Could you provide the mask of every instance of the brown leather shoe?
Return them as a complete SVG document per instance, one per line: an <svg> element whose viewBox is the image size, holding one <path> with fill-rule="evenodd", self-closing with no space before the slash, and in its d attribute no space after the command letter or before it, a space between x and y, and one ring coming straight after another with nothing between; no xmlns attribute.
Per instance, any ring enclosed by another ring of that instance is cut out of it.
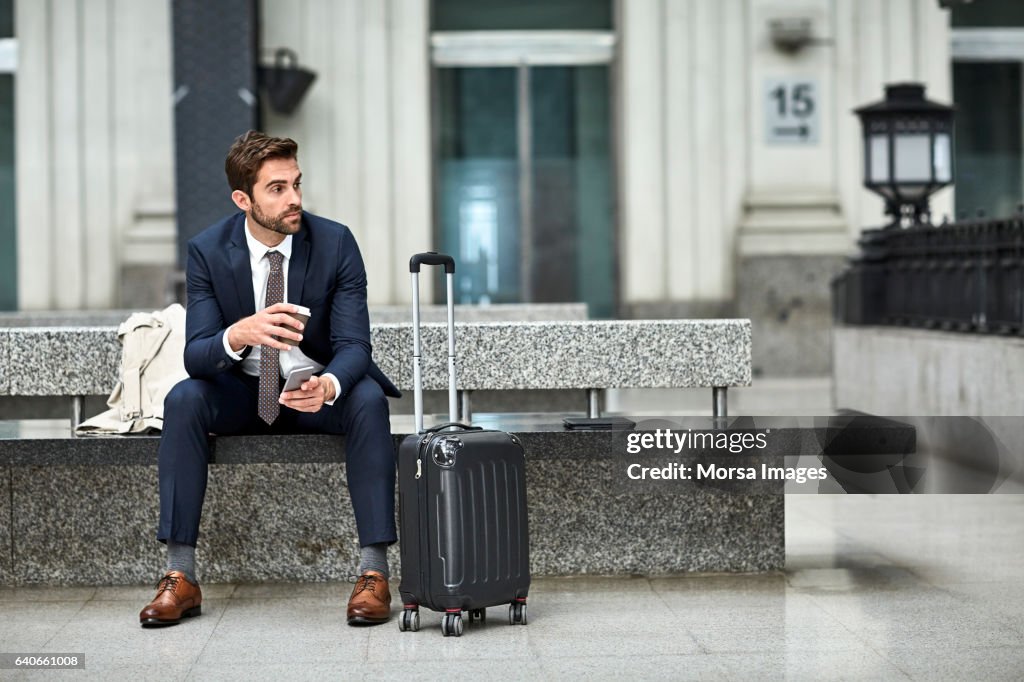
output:
<svg viewBox="0 0 1024 682"><path fill-rule="evenodd" d="M370 625L383 623L387 621L390 615L391 597L387 580L382 573L374 571L367 571L357 578L355 586L348 602L347 619L349 625Z"/></svg>
<svg viewBox="0 0 1024 682"><path fill-rule="evenodd" d="M169 571L159 582L157 596L140 612L140 622L143 627L159 627L177 624L181 619L201 615L202 594L199 585L188 581L184 574L178 571Z"/></svg>

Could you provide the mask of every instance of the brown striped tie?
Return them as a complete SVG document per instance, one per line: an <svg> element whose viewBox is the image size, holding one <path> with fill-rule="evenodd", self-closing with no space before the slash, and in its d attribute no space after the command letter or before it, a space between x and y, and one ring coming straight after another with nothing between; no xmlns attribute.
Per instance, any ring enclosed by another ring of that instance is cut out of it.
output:
<svg viewBox="0 0 1024 682"><path fill-rule="evenodd" d="M279 415L280 376L279 351L275 348L261 345L258 414L268 425L273 423ZM268 307L283 302L284 283L282 266L284 255L276 251L270 251L266 254L271 266L270 273L267 284L265 305Z"/></svg>

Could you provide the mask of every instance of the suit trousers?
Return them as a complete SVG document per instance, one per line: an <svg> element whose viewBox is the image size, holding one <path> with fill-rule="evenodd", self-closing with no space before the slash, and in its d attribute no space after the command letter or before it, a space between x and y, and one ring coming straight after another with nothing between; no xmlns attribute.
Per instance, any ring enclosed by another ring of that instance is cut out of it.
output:
<svg viewBox="0 0 1024 682"><path fill-rule="evenodd" d="M210 379L186 379L175 385L165 400L164 420L158 459L160 502L160 515L157 539L196 546L206 488L210 455L208 434L321 433L346 435L346 464L347 480L361 546L380 543L393 544L397 539L394 508L396 458L390 429L388 401L377 382L364 376L348 394L336 400L333 406L324 405L317 413L298 412L282 405L279 417L269 426L257 416L258 379L233 369Z"/></svg>

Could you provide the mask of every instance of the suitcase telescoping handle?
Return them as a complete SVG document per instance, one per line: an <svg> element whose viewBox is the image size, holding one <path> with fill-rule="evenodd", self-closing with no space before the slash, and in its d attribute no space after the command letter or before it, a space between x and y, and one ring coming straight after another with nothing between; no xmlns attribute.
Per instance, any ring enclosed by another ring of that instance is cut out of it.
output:
<svg viewBox="0 0 1024 682"><path fill-rule="evenodd" d="M421 265L443 265L446 273L447 297L449 397L449 422L457 422L457 403L455 361L454 306L454 282L455 262L451 256L434 252L414 254L410 260L409 268L411 275L413 306L413 339L414 409L416 433L423 433L423 409L421 355L419 275Z"/></svg>

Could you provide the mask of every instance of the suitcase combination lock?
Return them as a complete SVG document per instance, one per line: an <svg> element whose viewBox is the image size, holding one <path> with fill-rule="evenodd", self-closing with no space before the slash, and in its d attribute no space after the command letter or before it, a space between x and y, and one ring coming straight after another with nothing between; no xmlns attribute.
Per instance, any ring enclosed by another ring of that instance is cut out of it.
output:
<svg viewBox="0 0 1024 682"><path fill-rule="evenodd" d="M450 467L454 465L457 452L463 447L463 443L461 439L456 436L447 436L436 441L434 446L432 455L434 461L438 466L445 467Z"/></svg>

